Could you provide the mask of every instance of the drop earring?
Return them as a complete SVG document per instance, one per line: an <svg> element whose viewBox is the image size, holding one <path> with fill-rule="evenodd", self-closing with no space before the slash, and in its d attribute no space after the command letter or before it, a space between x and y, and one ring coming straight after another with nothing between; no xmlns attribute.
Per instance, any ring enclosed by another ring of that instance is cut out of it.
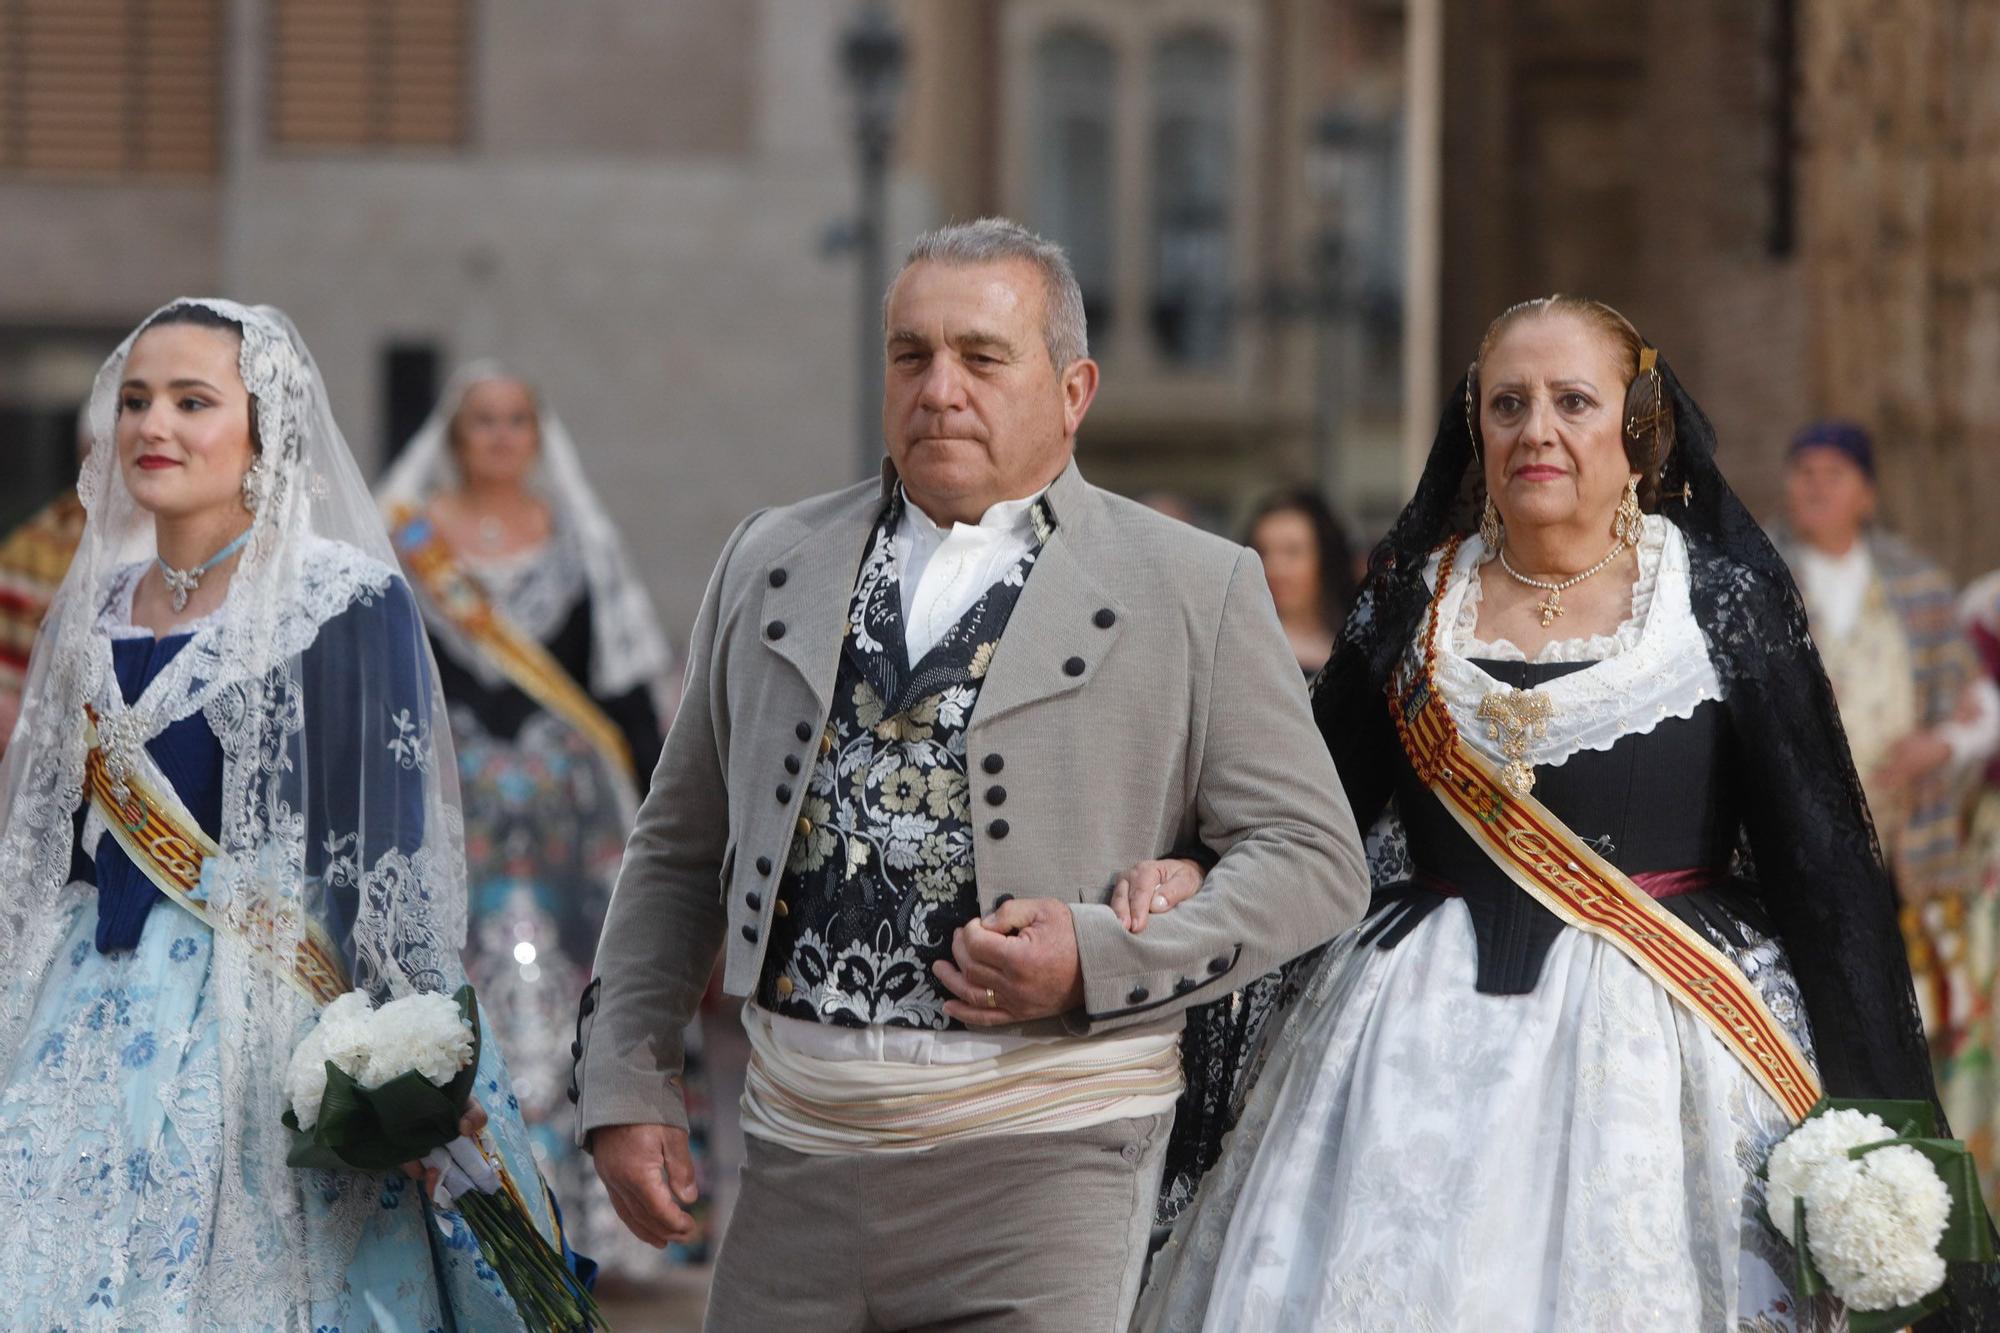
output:
<svg viewBox="0 0 2000 1333"><path fill-rule="evenodd" d="M1634 473L1628 481L1624 496L1617 509L1612 528L1613 537L1626 546L1637 545L1643 533L1644 516L1638 500L1639 475Z"/></svg>

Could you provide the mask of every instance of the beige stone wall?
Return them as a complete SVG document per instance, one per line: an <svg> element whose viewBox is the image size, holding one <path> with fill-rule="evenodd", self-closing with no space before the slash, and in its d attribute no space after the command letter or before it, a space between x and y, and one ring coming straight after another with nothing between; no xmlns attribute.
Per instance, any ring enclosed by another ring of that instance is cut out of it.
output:
<svg viewBox="0 0 2000 1333"><path fill-rule="evenodd" d="M486 154L576 154L586 156L733 156L748 150L755 128L755 60L762 6L742 0L678 0L674 3L547 4L546 0L482 0L473 14L475 152Z"/></svg>
<svg viewBox="0 0 2000 1333"><path fill-rule="evenodd" d="M1763 514L1775 503L1783 441L1812 407L1801 260L1772 250L1770 224L1779 196L1773 173L1776 61L1768 43L1770 6L1723 0L1650 7L1630 24L1604 23L1601 7L1577 0L1467 0L1446 6L1443 270L1441 380L1456 383L1489 319L1515 301L1560 290L1595 296L1621 308L1662 351L1717 426L1723 468L1750 505Z"/></svg>
<svg viewBox="0 0 2000 1333"><path fill-rule="evenodd" d="M1858 418L1877 433L1886 517L1968 578L2000 564L2000 332L2000 10L1995 0L1809 0L1804 9L1805 250L1814 395L1828 410Z"/></svg>

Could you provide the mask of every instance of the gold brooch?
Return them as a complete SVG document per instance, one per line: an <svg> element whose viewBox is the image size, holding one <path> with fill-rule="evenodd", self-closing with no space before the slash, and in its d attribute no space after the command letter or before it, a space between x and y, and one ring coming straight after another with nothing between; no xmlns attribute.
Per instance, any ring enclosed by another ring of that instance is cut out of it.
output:
<svg viewBox="0 0 2000 1333"><path fill-rule="evenodd" d="M1479 706L1478 717L1487 724L1488 734L1507 760L1501 771L1502 782L1518 797L1527 797L1536 785L1533 767L1527 759L1530 742L1545 738L1554 707L1549 698L1534 692L1504 688L1487 695Z"/></svg>

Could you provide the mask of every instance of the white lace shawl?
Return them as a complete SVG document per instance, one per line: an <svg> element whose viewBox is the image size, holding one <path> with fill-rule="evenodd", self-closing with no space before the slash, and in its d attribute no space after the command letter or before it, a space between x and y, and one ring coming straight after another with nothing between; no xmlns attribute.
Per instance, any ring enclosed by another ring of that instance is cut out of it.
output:
<svg viewBox="0 0 2000 1333"><path fill-rule="evenodd" d="M1537 767L1556 767L1581 750L1606 751L1623 736L1648 733L1667 718L1689 718L1701 703L1724 696L1690 603L1689 561L1685 540L1678 528L1660 515L1648 515L1638 549L1640 572L1634 583L1631 612L1612 634L1551 641L1533 661L1592 664L1536 687L1554 705L1546 734L1532 741L1528 760ZM1497 764L1506 762L1477 714L1482 700L1504 685L1479 667L1476 660L1528 661L1521 648L1505 640L1486 644L1475 637L1482 586L1477 575L1486 552L1476 534L1465 539L1438 611L1446 628L1438 637L1439 684L1463 739ZM1431 556L1426 581L1435 589L1441 553Z"/></svg>

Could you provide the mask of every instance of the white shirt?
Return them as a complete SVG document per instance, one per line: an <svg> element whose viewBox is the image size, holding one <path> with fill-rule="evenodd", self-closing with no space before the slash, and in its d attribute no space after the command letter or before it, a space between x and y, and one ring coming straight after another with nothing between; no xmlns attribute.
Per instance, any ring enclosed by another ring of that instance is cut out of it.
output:
<svg viewBox="0 0 2000 1333"><path fill-rule="evenodd" d="M1796 553L1796 574L1803 594L1814 615L1813 631L1816 636L1841 640L1854 631L1876 573L1866 542L1858 539L1845 554L1834 556L1804 545Z"/></svg>
<svg viewBox="0 0 2000 1333"><path fill-rule="evenodd" d="M1835 641L1853 632L1877 575L1865 540L1857 540L1847 553L1835 557L1808 546L1797 551L1795 573L1813 616L1811 628L1814 636ZM1982 674L1970 684L1962 715L1954 715L1935 728L1936 734L1947 743L1952 755L1951 771L1959 774L1988 759L2000 745L2000 687Z"/></svg>
<svg viewBox="0 0 2000 1333"><path fill-rule="evenodd" d="M994 503L975 526L956 522L947 530L931 520L905 493L902 516L893 538L909 664L914 666L975 603L995 583L1035 545L1031 511L1043 492L1025 498Z"/></svg>

